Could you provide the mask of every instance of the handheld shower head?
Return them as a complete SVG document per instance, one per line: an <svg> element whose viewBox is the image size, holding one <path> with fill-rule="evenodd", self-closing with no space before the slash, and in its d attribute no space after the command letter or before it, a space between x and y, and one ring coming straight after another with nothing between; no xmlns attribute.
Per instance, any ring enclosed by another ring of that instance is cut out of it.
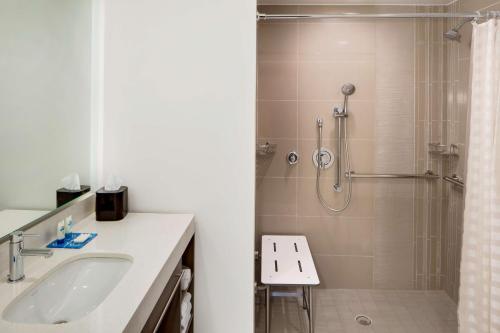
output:
<svg viewBox="0 0 500 333"><path fill-rule="evenodd" d="M354 94L354 93L356 89L354 85L350 83L349 83L342 85L342 92L346 97L351 95Z"/></svg>
<svg viewBox="0 0 500 333"><path fill-rule="evenodd" d="M342 118L347 117L348 103L349 96L350 96L355 93L356 89L356 87L351 83L347 83L342 86L341 91L344 96L344 103L343 107L338 107L334 108L334 117L338 118Z"/></svg>

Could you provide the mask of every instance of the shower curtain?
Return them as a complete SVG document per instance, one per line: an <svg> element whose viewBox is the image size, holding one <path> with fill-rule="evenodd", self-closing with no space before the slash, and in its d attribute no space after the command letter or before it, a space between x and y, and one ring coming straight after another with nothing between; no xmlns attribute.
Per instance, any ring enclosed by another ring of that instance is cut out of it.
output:
<svg viewBox="0 0 500 333"><path fill-rule="evenodd" d="M472 58L472 69L469 144L464 222L459 309L460 333L472 333L500 332L500 20L492 19L482 24L474 24Z"/></svg>

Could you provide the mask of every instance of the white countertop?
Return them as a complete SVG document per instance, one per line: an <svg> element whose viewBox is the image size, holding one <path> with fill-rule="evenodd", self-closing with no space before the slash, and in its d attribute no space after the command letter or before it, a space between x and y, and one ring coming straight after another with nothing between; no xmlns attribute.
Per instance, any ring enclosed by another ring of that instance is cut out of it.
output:
<svg viewBox="0 0 500 333"><path fill-rule="evenodd" d="M64 249L55 249L53 257L47 259L39 258L34 258L25 262L25 269L26 279L14 284L7 283L6 272L1 272L0 283L0 315L12 300L58 264L75 255L93 253L118 253L133 256L133 264L123 278L102 303L93 311L81 319L64 324L58 325L27 324L11 323L0 318L0 332L30 333L45 332L84 333L82 332L105 333L122 332L131 328L126 326L134 315L134 321L143 321L146 314L136 313L140 305L161 271L170 276L194 233L193 214L165 214L129 213L124 220L116 222L96 222L93 214L75 226L75 232L97 232L98 236L83 248L78 250Z"/></svg>

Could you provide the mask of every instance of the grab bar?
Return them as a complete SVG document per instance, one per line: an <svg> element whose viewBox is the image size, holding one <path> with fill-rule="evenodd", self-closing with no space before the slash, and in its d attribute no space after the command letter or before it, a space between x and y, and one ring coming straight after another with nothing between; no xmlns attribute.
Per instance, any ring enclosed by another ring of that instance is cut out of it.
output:
<svg viewBox="0 0 500 333"><path fill-rule="evenodd" d="M459 177L455 174L453 174L452 177L448 177L448 176L443 177L443 180L453 184L461 188L465 188L465 185L461 178Z"/></svg>
<svg viewBox="0 0 500 333"><path fill-rule="evenodd" d="M355 178L380 178L403 179L438 179L441 177L429 170L428 170L423 174L357 174L353 171L351 171L351 173L350 177L354 179ZM345 174L345 178L349 178L349 174L347 171Z"/></svg>

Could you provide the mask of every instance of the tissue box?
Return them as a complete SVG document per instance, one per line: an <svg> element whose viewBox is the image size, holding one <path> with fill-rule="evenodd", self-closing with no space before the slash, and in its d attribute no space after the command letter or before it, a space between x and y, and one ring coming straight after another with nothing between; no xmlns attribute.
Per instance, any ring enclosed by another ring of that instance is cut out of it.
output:
<svg viewBox="0 0 500 333"><path fill-rule="evenodd" d="M113 191L105 191L104 187L100 189L96 192L96 221L117 221L123 219L127 215L128 211L128 187L122 185L119 190Z"/></svg>
<svg viewBox="0 0 500 333"><path fill-rule="evenodd" d="M90 186L85 185L81 185L79 190L70 190L63 188L61 188L56 191L57 207L59 207L69 202L90 191Z"/></svg>

